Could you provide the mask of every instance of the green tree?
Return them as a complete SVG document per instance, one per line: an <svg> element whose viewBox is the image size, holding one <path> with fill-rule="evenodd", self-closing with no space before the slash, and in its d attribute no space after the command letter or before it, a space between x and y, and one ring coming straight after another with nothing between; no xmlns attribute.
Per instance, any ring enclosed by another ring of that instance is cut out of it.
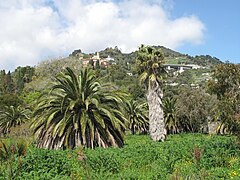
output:
<svg viewBox="0 0 240 180"><path fill-rule="evenodd" d="M116 65L112 65L108 68L109 76L109 80L112 82L120 82L118 81L122 82L122 80L126 78L127 74L127 73L122 66L118 64Z"/></svg>
<svg viewBox="0 0 240 180"><path fill-rule="evenodd" d="M10 71L9 70L5 77L6 88L6 92L7 92L10 93L8 92L13 93L15 89L14 84Z"/></svg>
<svg viewBox="0 0 240 180"><path fill-rule="evenodd" d="M230 64L222 64L218 65L214 68L212 78L208 83L208 87L210 92L215 94L218 96L218 100L219 99L227 97L240 98L240 93L239 89L240 85L240 65Z"/></svg>
<svg viewBox="0 0 240 180"><path fill-rule="evenodd" d="M218 111L216 119L220 121L220 126L224 127L227 131L235 134L239 136L240 128L240 110L239 106L240 102L240 89L239 91L240 83L240 67L239 63L238 65L228 63L226 64L221 64L216 66L213 71L212 78L213 79L208 82L208 88L211 93L216 94L219 100L218 107Z"/></svg>
<svg viewBox="0 0 240 180"><path fill-rule="evenodd" d="M101 68L100 65L100 61L98 59L96 62L96 69L100 69Z"/></svg>
<svg viewBox="0 0 240 180"><path fill-rule="evenodd" d="M149 121L147 115L147 103L143 102L140 102L138 99L137 101L132 99L126 102L125 110L127 119L128 119L128 127L133 135L138 131L143 133L147 132L147 131L149 127Z"/></svg>
<svg viewBox="0 0 240 180"><path fill-rule="evenodd" d="M6 106L4 110L0 111L0 125L1 131L5 134L9 132L12 127L16 127L18 125L22 125L20 124L27 122L25 121L29 120L29 115L28 117L29 112L21 107L21 106L16 107L12 106Z"/></svg>
<svg viewBox="0 0 240 180"><path fill-rule="evenodd" d="M5 82L5 78L6 74L5 70L1 70L0 73L0 94L6 93L5 92L5 86L6 86Z"/></svg>
<svg viewBox="0 0 240 180"><path fill-rule="evenodd" d="M31 127L32 127L37 138L37 147L42 147L50 149L69 148L73 148L77 146L82 146L92 148L99 146L104 147L114 146L117 147L122 147L124 143L123 138L123 131L125 128L125 119L121 111L121 105L122 101L121 94L113 91L113 88L108 85L103 85L96 79L93 71L88 69L81 70L80 75L77 77L69 67L55 79L57 80L50 93L42 96L39 101L34 112L34 119Z"/></svg>
<svg viewBox="0 0 240 180"><path fill-rule="evenodd" d="M34 109L35 103L41 95L41 92L35 91L35 92L33 91L31 92L22 92L21 96L20 97L20 98L23 102L24 106L31 110Z"/></svg>
<svg viewBox="0 0 240 180"><path fill-rule="evenodd" d="M168 133L170 133L175 134L179 132L178 126L179 128L178 122L176 116L176 99L174 98L169 98L169 97L163 101L163 107L165 122L166 128Z"/></svg>
<svg viewBox="0 0 240 180"><path fill-rule="evenodd" d="M12 106L16 107L22 104L21 98L20 100L19 97L15 94L2 94L4 95L0 95L0 103L1 101L0 106L0 110L5 110L3 109L7 106Z"/></svg>
<svg viewBox="0 0 240 180"><path fill-rule="evenodd" d="M14 90L14 85L10 71L9 70L7 74L5 71L6 70L1 70L0 73L0 94L11 93L13 93L15 89Z"/></svg>
<svg viewBox="0 0 240 180"><path fill-rule="evenodd" d="M148 101L149 111L149 131L151 138L155 141L164 141L166 138L166 132L164 120L164 116L162 106L162 102L163 92L161 88L162 78L166 71L165 70L163 66L163 62L164 58L161 52L152 47L148 46L141 45L137 53L137 55L136 59L138 68L138 72L140 75L140 81L145 85L147 101Z"/></svg>
<svg viewBox="0 0 240 180"><path fill-rule="evenodd" d="M208 122L209 120L213 119L216 113L216 108L217 100L216 96L212 96L204 91L203 89L197 89L186 87L188 88L183 88L181 89L177 98L176 105L176 116L180 125L180 126L183 131L192 132L207 132Z"/></svg>
<svg viewBox="0 0 240 180"><path fill-rule="evenodd" d="M32 81L32 78L34 74L34 70L36 70L32 67L28 66L24 67L17 67L14 72L13 75L15 79L16 87L17 92L21 93L24 87L25 83L28 83Z"/></svg>
<svg viewBox="0 0 240 180"><path fill-rule="evenodd" d="M133 99L143 99L144 97L144 93L145 93L144 89L139 83L134 80L130 83L132 84L128 83L129 88L128 90L131 95Z"/></svg>

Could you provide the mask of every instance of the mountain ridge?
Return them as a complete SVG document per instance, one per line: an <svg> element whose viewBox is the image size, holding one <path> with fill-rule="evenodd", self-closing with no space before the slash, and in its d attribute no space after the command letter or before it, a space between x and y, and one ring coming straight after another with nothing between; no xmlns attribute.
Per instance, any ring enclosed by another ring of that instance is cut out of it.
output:
<svg viewBox="0 0 240 180"><path fill-rule="evenodd" d="M189 56L191 55L181 53L166 47L158 45L159 46L153 46L154 48L159 49L160 49L163 54L165 58L165 63L168 64L196 64L202 66L213 66L218 64L223 63L219 58L213 57L209 55L203 55ZM117 63L118 62L122 60L127 62L129 63L133 63L135 59L136 55L136 51L129 53L122 53L120 49L116 46L114 48L112 47L108 47L103 50L100 50L99 53L100 57L105 58L109 56L115 59ZM82 57L87 57L89 58L95 54L93 53L87 54L82 52L81 49L77 49L79 50L75 50L68 56L73 57L78 57L80 52L81 55L82 53Z"/></svg>

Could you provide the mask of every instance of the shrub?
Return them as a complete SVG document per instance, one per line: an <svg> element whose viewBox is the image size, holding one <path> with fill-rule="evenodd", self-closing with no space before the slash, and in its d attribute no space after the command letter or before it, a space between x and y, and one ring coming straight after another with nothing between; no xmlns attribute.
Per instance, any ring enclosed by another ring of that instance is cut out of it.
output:
<svg viewBox="0 0 240 180"><path fill-rule="evenodd" d="M28 153L22 161L21 172L18 176L18 179L68 179L68 177L70 177L72 169L71 160L68 156L68 155L67 151L54 151L43 149L41 149L31 148Z"/></svg>
<svg viewBox="0 0 240 180"><path fill-rule="evenodd" d="M73 150L49 150L30 147L25 156L21 156L20 161L18 157L14 156L12 165L13 169L13 178L18 179L100 179L174 179L202 179L206 180L217 179L240 179L240 151L236 144L236 137L232 136L212 136L200 134L179 134L177 135L170 135L167 140L163 143L151 141L148 136L140 135L133 135L127 136L124 148L106 148L86 149L80 148ZM3 163L0 167L0 179L6 179L9 174Z"/></svg>
<svg viewBox="0 0 240 180"><path fill-rule="evenodd" d="M0 170L0 176L2 176L4 178L12 179L18 175L19 171L19 167L21 166L22 162L22 156L25 156L27 149L27 143L23 140L11 140L7 141L2 141L0 145L0 159L1 163ZM15 172L14 170L15 167Z"/></svg>

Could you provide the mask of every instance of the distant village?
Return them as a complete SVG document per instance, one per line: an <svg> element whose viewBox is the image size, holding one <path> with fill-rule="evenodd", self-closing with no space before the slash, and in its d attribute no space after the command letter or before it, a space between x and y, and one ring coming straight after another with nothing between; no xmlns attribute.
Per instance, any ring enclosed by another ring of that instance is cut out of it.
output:
<svg viewBox="0 0 240 180"><path fill-rule="evenodd" d="M97 65L98 62L99 64L99 65L103 67L107 67L111 64L116 64L114 58L113 58L109 56L106 58L101 58L99 52L98 52L94 55L91 57L84 58L84 54L79 50L77 50L81 52L79 52L75 51L71 54L79 58L79 61L80 59L83 66L84 67L89 66L87 65L92 64L95 68Z"/></svg>
<svg viewBox="0 0 240 180"><path fill-rule="evenodd" d="M112 64L116 64L114 58L113 58L109 56L106 58L101 58L99 52L96 52L92 57L84 58L84 54L80 52L82 51L80 50L76 50L71 54L79 58L79 60L81 60L83 66L85 67L91 64L94 66L96 66L98 62L100 66L107 67L111 65ZM204 69L207 67L197 65L195 64L164 64L164 65L168 71L171 70L175 71L175 74L184 72L185 70L194 69Z"/></svg>
<svg viewBox="0 0 240 180"><path fill-rule="evenodd" d="M107 68L112 65L116 64L116 63L114 58L109 56L109 55L105 58L101 57L99 52L97 52L94 54L85 54L80 51L82 50L76 50L69 56L73 56L76 57L80 60L83 67L86 67L90 65L96 67L96 66L100 66L106 68ZM164 64L165 67L168 72L172 72L174 76L177 76L187 70L196 69L209 69L209 67L197 65L198 64ZM203 73L202 76L205 80L205 81L209 80L210 76L210 74L208 73ZM178 83L174 82L168 82L167 84L171 86L175 86L179 85ZM197 84L191 84L192 87L198 88L200 86ZM129 76L133 76L132 72L128 71L127 73Z"/></svg>

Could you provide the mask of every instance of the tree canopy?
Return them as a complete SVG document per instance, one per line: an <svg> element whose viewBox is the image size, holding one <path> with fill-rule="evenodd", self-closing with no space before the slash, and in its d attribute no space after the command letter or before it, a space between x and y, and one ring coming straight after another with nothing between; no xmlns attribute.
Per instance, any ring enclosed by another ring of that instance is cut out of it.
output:
<svg viewBox="0 0 240 180"><path fill-rule="evenodd" d="M136 59L137 67L139 75L140 82L142 82L145 86L146 95L149 109L149 131L151 138L155 141L163 141L166 139L166 135L167 133L165 127L164 117L163 113L162 104L163 93L161 85L162 83L162 79L165 73L166 72L164 67L163 66L163 62L164 58L162 53L158 50L157 51L154 47L141 45L138 50Z"/></svg>
<svg viewBox="0 0 240 180"><path fill-rule="evenodd" d="M120 94L114 91L111 86L102 84L98 81L92 71L88 69L84 69L80 71L80 75L78 76L69 68L68 68L56 78L56 83L48 94L44 94L36 106L34 114L34 118L32 126L37 137L38 141L38 147L43 147L51 149L67 148L73 148L77 146L82 146L92 148L97 146L106 147L113 146L118 147L122 147L124 143L123 140L123 131L125 127L124 123L125 119L121 111L121 107L122 99Z"/></svg>

